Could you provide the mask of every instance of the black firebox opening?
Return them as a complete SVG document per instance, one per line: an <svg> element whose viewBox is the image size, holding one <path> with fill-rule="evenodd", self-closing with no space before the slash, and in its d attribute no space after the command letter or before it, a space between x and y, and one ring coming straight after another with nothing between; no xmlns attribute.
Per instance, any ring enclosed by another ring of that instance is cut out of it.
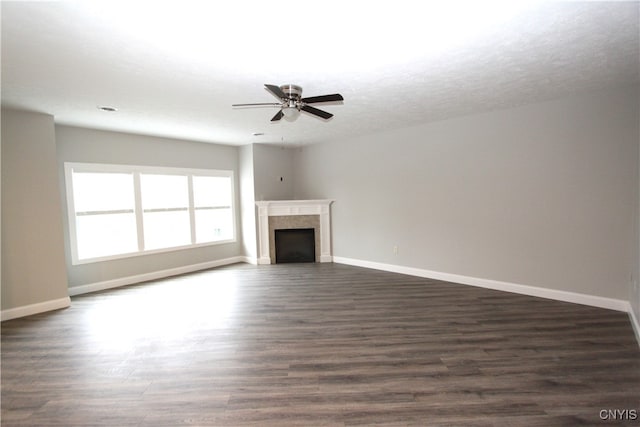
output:
<svg viewBox="0 0 640 427"><path fill-rule="evenodd" d="M287 229L275 230L275 247L276 263L292 263L315 262L315 236L313 227L304 229Z"/></svg>

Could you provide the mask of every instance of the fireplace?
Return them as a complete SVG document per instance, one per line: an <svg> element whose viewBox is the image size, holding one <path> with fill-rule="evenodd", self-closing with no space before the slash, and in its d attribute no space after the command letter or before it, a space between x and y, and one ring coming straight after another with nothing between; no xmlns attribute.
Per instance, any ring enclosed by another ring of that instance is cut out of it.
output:
<svg viewBox="0 0 640 427"><path fill-rule="evenodd" d="M300 229L286 229L274 230L275 242L275 255L276 263L295 263L316 262L315 251L315 233L313 228L302 228Z"/></svg>
<svg viewBox="0 0 640 427"><path fill-rule="evenodd" d="M258 234L259 264L269 264L277 262L276 236L276 230L313 229L314 254L316 262L332 262L330 219L330 206L333 200L283 200L281 201L260 201L256 202L258 209Z"/></svg>

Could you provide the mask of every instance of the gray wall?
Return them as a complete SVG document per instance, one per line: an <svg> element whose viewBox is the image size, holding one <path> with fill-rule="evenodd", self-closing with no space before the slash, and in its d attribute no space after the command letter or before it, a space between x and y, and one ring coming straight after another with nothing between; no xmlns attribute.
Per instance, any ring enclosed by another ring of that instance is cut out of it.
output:
<svg viewBox="0 0 640 427"><path fill-rule="evenodd" d="M257 260L258 252L257 229L257 210L255 200L287 200L293 198L293 150L274 146L255 144L249 144L239 147L239 158L241 201L241 220L243 231L243 237L242 244L243 254L252 260Z"/></svg>
<svg viewBox="0 0 640 427"><path fill-rule="evenodd" d="M345 139L306 147L295 154L295 198L332 198L332 231L334 256L351 258L627 300L633 266L634 229L638 187L638 87L634 86L500 111L492 112L357 138ZM393 246L398 246L398 254L394 255Z"/></svg>
<svg viewBox="0 0 640 427"><path fill-rule="evenodd" d="M274 146L253 144L255 192L255 197L257 201L268 200L288 200L293 198L293 150Z"/></svg>
<svg viewBox="0 0 640 427"><path fill-rule="evenodd" d="M9 309L61 299L67 297L67 279L63 241L61 201L58 186L56 155L56 146L53 117L48 115L2 109L2 120L1 190L2 198L2 310Z"/></svg>
<svg viewBox="0 0 640 427"><path fill-rule="evenodd" d="M254 147L253 143L239 147L239 167L240 203L242 232L242 249L245 256L251 259L257 259L257 233L255 195L254 168L254 157L253 159Z"/></svg>
<svg viewBox="0 0 640 427"><path fill-rule="evenodd" d="M78 162L143 165L171 167L200 168L234 170L237 218L239 212L238 151L235 147L95 130L62 126L56 126L56 132L59 184L64 201L66 199L63 168L65 162ZM66 202L63 207L64 217L65 247L70 287L89 284L152 272L234 257L242 255L240 223L236 222L237 242L176 251L73 266L70 262Z"/></svg>

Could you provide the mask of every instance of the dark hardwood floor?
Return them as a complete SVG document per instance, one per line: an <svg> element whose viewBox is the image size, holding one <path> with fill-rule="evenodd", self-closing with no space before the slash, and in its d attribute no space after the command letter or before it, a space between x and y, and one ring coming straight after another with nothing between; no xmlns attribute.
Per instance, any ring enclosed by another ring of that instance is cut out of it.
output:
<svg viewBox="0 0 640 427"><path fill-rule="evenodd" d="M265 266L237 265L73 298L71 308L2 323L2 426L115 426L354 425L551 426L612 424L638 426L639 420L600 420L600 410L628 410L626 418L640 412L640 351L626 313L618 312L336 264L295 264Z"/></svg>

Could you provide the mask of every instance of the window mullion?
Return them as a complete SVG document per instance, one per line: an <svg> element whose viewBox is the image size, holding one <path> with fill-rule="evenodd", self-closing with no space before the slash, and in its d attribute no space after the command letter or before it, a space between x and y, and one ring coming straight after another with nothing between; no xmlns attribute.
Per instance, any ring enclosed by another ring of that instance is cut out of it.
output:
<svg viewBox="0 0 640 427"><path fill-rule="evenodd" d="M196 231L194 199L193 180L193 175L189 173L188 178L189 204L190 229L191 235L191 244L196 244Z"/></svg>
<svg viewBox="0 0 640 427"><path fill-rule="evenodd" d="M134 172L134 186L135 208L136 222L138 245L138 249L141 253L145 250L144 229L142 202L141 189L140 172Z"/></svg>

